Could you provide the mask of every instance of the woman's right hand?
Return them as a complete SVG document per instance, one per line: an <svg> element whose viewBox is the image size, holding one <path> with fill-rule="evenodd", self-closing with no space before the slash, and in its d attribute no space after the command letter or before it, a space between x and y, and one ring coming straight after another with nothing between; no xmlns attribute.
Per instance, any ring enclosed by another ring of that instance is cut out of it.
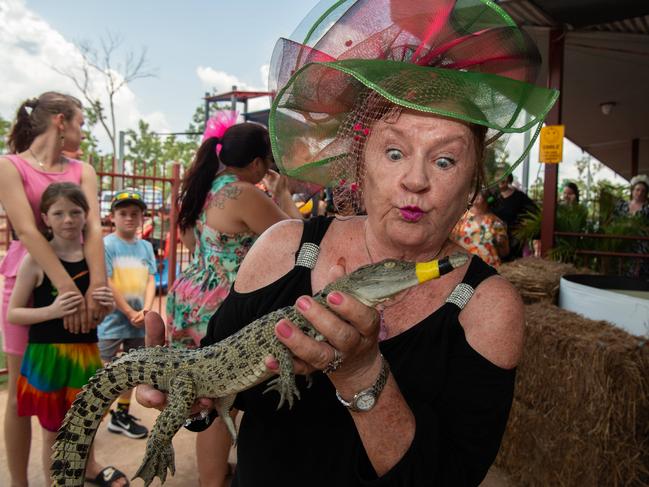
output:
<svg viewBox="0 0 649 487"><path fill-rule="evenodd" d="M161 411L167 406L167 394L156 389L150 385L147 384L137 385L135 392L135 397L138 403L147 408L154 408Z"/></svg>
<svg viewBox="0 0 649 487"><path fill-rule="evenodd" d="M167 393L157 390L153 386L146 384L136 386L135 397L139 404L147 408L154 408L162 411L167 405ZM208 398L197 398L192 407L189 415L195 415L202 411L214 409L215 405L213 400Z"/></svg>
<svg viewBox="0 0 649 487"><path fill-rule="evenodd" d="M78 312L79 306L83 303L84 299L83 295L78 291L69 291L58 294L54 302L50 306L53 318L62 318L70 316ZM73 333L79 332L72 329L65 327Z"/></svg>
<svg viewBox="0 0 649 487"><path fill-rule="evenodd" d="M263 181L266 187L271 194L275 197L280 194L288 191L288 178L280 174L273 170L269 169L264 178Z"/></svg>
<svg viewBox="0 0 649 487"><path fill-rule="evenodd" d="M113 294L112 289L108 286L102 286L95 288L91 291L91 295L94 300L102 306L110 309L111 310L115 308L115 303Z"/></svg>

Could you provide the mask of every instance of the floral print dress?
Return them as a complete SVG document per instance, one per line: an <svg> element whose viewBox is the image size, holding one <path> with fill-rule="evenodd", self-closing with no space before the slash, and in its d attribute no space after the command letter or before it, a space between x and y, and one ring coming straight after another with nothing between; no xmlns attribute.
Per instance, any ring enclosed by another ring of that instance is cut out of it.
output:
<svg viewBox="0 0 649 487"><path fill-rule="evenodd" d="M456 242L473 254L477 255L485 262L493 267L497 267L502 263L496 247L495 242L497 236L502 235L507 239L507 229L505 223L493 214L483 214L480 219L468 211L458 223L453 231L453 237Z"/></svg>
<svg viewBox="0 0 649 487"><path fill-rule="evenodd" d="M649 226L649 202L645 202L642 208L635 213L635 215L631 215L630 206L630 201L619 201L613 211L613 215L617 217L625 217L636 218L638 222L638 227L644 230ZM629 277L641 279L649 281L649 259L629 259L626 265L625 274ZM649 241L637 240L631 247L630 251L636 253L649 254Z"/></svg>
<svg viewBox="0 0 649 487"><path fill-rule="evenodd" d="M249 232L230 234L220 232L206 225L206 211L219 191L227 185L238 180L235 176L228 174L217 177L213 182L198 220L201 224L194 227L196 246L193 258L188 266L175 281L167 297L166 311L171 334L172 345L181 348L196 348L206 332L209 320L228 294L243 259L257 238L256 234Z"/></svg>

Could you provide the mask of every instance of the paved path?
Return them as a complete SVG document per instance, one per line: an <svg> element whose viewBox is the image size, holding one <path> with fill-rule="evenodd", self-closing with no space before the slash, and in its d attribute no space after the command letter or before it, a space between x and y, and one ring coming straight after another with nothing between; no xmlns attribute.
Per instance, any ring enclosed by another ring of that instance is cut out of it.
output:
<svg viewBox="0 0 649 487"><path fill-rule="evenodd" d="M144 455L146 440L135 440L107 432L105 418L98 431L95 441L97 456L98 460L106 465L113 465L125 472L130 478L139 466ZM194 440L194 434L182 428L173 441L176 457L176 475L168 479L164 486L177 487L186 487L198 486L198 481L195 469ZM46 487L40 468L40 453L41 449L40 426L35 418L32 419L32 427L34 432L30 462L30 487ZM157 416L157 411L144 408L134 402L131 412L135 416L141 418L144 425L151 428ZM492 468L481 487L513 487L497 469ZM9 486L9 481L6 464L6 454L4 442L0 438L0 486ZM1 390L0 395L0 418L4 418L4 413L7 395L6 390ZM136 487L141 487L143 483L140 478L130 484ZM160 483L157 478L151 485L158 487Z"/></svg>
<svg viewBox="0 0 649 487"><path fill-rule="evenodd" d="M147 439L136 440L108 432L106 428L106 418L99 427L95 442L97 460L107 465L113 465L126 473L129 478L135 473L143 457ZM176 457L176 475L167 480L165 486L198 486L197 477L195 470L194 449L195 435L183 428L176 436L173 441ZM44 487L48 484L44 480L41 472L40 457L41 446L40 427L37 420L33 417L32 426L34 434L30 459L30 487ZM134 402L131 408L132 415L142 419L143 424L151 428L157 416L157 411L145 409ZM4 442L0 439L0 486L9 486L9 481L6 466L6 454ZM0 418L4 418L4 413L7 393L4 389L0 394ZM143 482L139 479L131 483L137 487L143 486ZM160 482L156 479L151 485L160 486Z"/></svg>
<svg viewBox="0 0 649 487"><path fill-rule="evenodd" d="M113 465L126 473L129 478L133 476L139 467L144 455L146 440L135 440L108 432L106 428L106 418L99 427L95 442L96 453L98 461L106 465ZM195 435L182 427L173 440L176 462L176 473L174 477L170 477L164 485L172 487L187 487L198 486L198 481L195 465ZM44 481L40 461L41 443L40 426L34 417L32 423L33 432L29 482L31 487L45 487L49 484ZM157 411L144 408L135 402L131 405L131 413L136 417L141 418L143 424L151 429L157 416ZM498 469L492 468L487 477L480 487L514 487ZM0 487L9 486L5 443L0 437ZM4 414L7 396L6 387L2 387L0 391L0 421L4 421ZM140 478L130 484L135 487L140 487L144 484ZM154 306L154 310L165 310L163 297L163 302ZM158 487L162 484L156 478L151 486ZM231 455L233 462L236 455Z"/></svg>

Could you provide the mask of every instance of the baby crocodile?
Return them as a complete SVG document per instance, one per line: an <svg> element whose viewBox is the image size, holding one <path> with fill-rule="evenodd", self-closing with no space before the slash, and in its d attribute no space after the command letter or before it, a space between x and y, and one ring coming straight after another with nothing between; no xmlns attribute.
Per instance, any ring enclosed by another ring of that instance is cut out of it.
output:
<svg viewBox="0 0 649 487"><path fill-rule="evenodd" d="M53 450L51 470L55 485L83 486L89 449L105 411L119 394L139 384L149 384L159 390L168 392L168 404L157 418L147 443L145 457L134 478L141 477L147 487L156 475L164 483L168 470L174 475L175 467L172 438L184 423L196 398L201 397L215 398L216 408L236 441L236 430L228 413L238 392L243 391L265 381L274 374L265 367L265 358L272 354L279 363L278 376L268 384L267 390L277 390L280 395L278 409L286 401L292 406L295 397L299 398L292 366L292 356L289 350L275 338L274 327L281 318L287 318L307 334L319 340L324 338L290 305L270 313L254 321L223 341L198 350L181 350L161 346L134 350L112 362L93 376L78 395L67 414L58 434ZM373 306L415 285L441 276L466 263L469 257L459 253L442 259L422 263L388 260L364 266L330 284L315 296L315 300L326 305L326 295L334 290L343 291L369 306Z"/></svg>

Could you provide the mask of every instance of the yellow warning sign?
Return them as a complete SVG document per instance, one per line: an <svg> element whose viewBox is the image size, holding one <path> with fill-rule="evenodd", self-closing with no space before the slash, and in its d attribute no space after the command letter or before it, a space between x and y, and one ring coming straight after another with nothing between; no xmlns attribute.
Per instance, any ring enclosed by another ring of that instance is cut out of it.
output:
<svg viewBox="0 0 649 487"><path fill-rule="evenodd" d="M552 125L541 128L540 139L539 162L544 163L560 163L563 158L563 149L564 125Z"/></svg>

